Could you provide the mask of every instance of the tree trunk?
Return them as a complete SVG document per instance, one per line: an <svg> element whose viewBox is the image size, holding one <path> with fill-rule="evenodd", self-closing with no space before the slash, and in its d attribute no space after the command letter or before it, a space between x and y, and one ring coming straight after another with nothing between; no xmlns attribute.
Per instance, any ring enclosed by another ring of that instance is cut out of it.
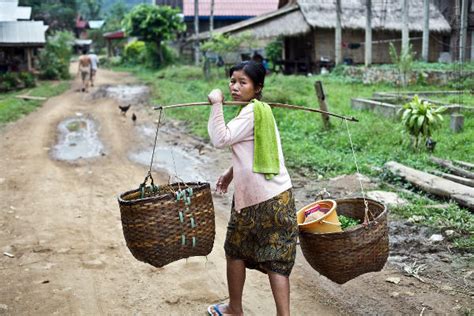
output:
<svg viewBox="0 0 474 316"><path fill-rule="evenodd" d="M474 164L468 162L456 160L453 161L453 162L458 165L466 169L473 170L474 170Z"/></svg>
<svg viewBox="0 0 474 316"><path fill-rule="evenodd" d="M454 166L451 161L447 160L445 160L435 157L430 157L430 160L435 163L447 169L453 174L470 179L474 179L474 173L463 169L459 167Z"/></svg>
<svg viewBox="0 0 474 316"><path fill-rule="evenodd" d="M446 179L465 185L470 187L474 187L474 179L469 179L462 177L438 171L433 171L434 174Z"/></svg>
<svg viewBox="0 0 474 316"><path fill-rule="evenodd" d="M159 40L156 42L158 55L159 63L160 68L163 64L164 63L164 59L162 47L161 40Z"/></svg>
<svg viewBox="0 0 474 316"><path fill-rule="evenodd" d="M425 191L444 198L450 198L454 200L462 206L474 210L474 188L470 187L424 172L408 167L393 161L389 161L384 166L391 172L399 176L404 180L409 182Z"/></svg>

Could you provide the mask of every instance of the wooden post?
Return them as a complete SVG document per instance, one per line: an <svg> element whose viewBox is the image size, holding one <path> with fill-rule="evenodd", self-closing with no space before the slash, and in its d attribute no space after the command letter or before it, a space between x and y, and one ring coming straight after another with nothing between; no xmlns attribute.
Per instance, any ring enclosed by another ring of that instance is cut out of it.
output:
<svg viewBox="0 0 474 316"><path fill-rule="evenodd" d="M455 133L461 132L463 129L464 120L464 116L462 114L454 113L450 115L450 129Z"/></svg>
<svg viewBox="0 0 474 316"><path fill-rule="evenodd" d="M112 51L111 40L109 39L107 39L107 56L108 58L112 57Z"/></svg>
<svg viewBox="0 0 474 316"><path fill-rule="evenodd" d="M466 53L467 33L467 17L468 1L466 0L462 0L461 9L460 33L459 52L459 62L464 62L465 60Z"/></svg>
<svg viewBox="0 0 474 316"><path fill-rule="evenodd" d="M319 105L321 110L328 112L328 108L325 99L326 97L324 91L323 86L321 81L316 81L315 84L315 88L318 100ZM322 113L321 116L322 116L323 124L325 129L329 129L331 126L329 120L329 115L327 114Z"/></svg>
<svg viewBox="0 0 474 316"><path fill-rule="evenodd" d="M429 26L430 6L430 0L424 0L424 25L423 29L422 50L422 59L426 62L428 62L429 58Z"/></svg>
<svg viewBox="0 0 474 316"><path fill-rule="evenodd" d="M365 41L365 65L366 67L371 65L372 61L372 35L371 22L372 14L371 10L372 6L371 4L371 0L366 0L366 20Z"/></svg>
<svg viewBox="0 0 474 316"><path fill-rule="evenodd" d="M211 0L210 9L210 26L209 30L211 38L212 38L212 34L214 29L214 9L215 1L213 0Z"/></svg>
<svg viewBox="0 0 474 316"><path fill-rule="evenodd" d="M26 49L27 61L27 68L28 72L31 72L33 68L32 67L32 54L31 47L27 47Z"/></svg>
<svg viewBox="0 0 474 316"><path fill-rule="evenodd" d="M342 59L341 48L342 44L342 40L341 19L341 0L336 0L336 19L335 40L335 64L337 65L341 63Z"/></svg>
<svg viewBox="0 0 474 316"><path fill-rule="evenodd" d="M409 31L408 22L409 24L408 17L408 11L409 9L408 4L408 0L403 0L402 3L402 48L401 52L402 54L406 54L409 48Z"/></svg>
<svg viewBox="0 0 474 316"><path fill-rule="evenodd" d="M460 0L453 0L454 4L453 5L454 7L452 11L453 12L450 21L451 19L450 23L452 30L450 36L450 53L452 61L458 60L459 56L459 52L460 32L460 26L461 4Z"/></svg>
<svg viewBox="0 0 474 316"><path fill-rule="evenodd" d="M195 65L198 66L199 64L200 51L199 44L199 37L198 39L199 33L199 2L198 0L194 0L194 31L196 39L195 38L194 47L194 53Z"/></svg>

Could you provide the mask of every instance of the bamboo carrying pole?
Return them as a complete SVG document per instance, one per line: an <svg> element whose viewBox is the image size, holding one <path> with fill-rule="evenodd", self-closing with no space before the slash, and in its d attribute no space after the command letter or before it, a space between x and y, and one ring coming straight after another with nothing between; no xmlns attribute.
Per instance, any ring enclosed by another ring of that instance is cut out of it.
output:
<svg viewBox="0 0 474 316"><path fill-rule="evenodd" d="M272 107L292 109L293 110L300 110L304 111L321 113L340 118L349 121L355 122L359 122L358 118L352 117L348 117L341 115L321 110L317 109L299 106L279 103L271 103L267 103ZM154 110L164 110L168 109L185 107L198 106L211 106L210 102L195 102L193 103L189 103L177 104L165 106L158 106L154 107ZM240 106L249 104L247 102L231 101L233 102L224 102L223 105L228 106Z"/></svg>

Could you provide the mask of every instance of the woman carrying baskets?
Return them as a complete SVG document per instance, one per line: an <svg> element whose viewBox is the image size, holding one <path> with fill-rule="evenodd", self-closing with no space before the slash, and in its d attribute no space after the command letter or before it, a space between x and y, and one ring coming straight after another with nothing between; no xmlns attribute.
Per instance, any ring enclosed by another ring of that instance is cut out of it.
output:
<svg viewBox="0 0 474 316"><path fill-rule="evenodd" d="M234 101L249 102L232 121L226 125L223 114L223 93L217 89L210 92L208 98L212 105L208 126L209 135L214 146L220 148L230 146L232 150L232 166L219 177L216 187L217 192L226 193L229 185L233 180L235 189L231 213L224 247L227 261L227 277L229 293L229 303L212 305L208 309L209 314L214 315L230 314L235 315L243 315L242 295L246 274L246 268L255 269L268 274L278 315L290 315L289 302L289 276L295 262L297 233L298 232L291 180L284 163L279 133L271 109L267 104L260 101L266 71L262 64L251 61L246 61L236 65L230 69L230 79L229 88Z"/></svg>

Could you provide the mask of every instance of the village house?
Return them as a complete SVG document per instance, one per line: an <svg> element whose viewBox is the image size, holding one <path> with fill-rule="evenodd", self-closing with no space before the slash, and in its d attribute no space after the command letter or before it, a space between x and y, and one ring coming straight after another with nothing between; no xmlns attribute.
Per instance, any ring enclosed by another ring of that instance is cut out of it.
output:
<svg viewBox="0 0 474 316"><path fill-rule="evenodd" d="M93 42L89 37L88 30L99 29L104 25L105 20L91 20L87 21L80 15L78 15L75 22L75 26L74 31L76 39L75 38L74 45L75 50L78 54L82 49L90 49Z"/></svg>
<svg viewBox="0 0 474 316"><path fill-rule="evenodd" d="M307 73L318 72L321 66L334 64L335 56L335 42L336 12L335 1L293 0L279 0L280 9L238 23L214 30L225 34L237 34L250 31L258 38L283 38L283 48L282 65L286 73L300 72ZM401 44L402 18L401 0L372 2L372 38L373 44L372 63L390 63L389 44L393 43L399 51ZM341 0L342 52L344 62L348 64L357 64L364 63L364 55L366 14L365 0ZM435 5L430 5L430 28L429 61L437 61L443 49L443 36L449 35L451 27ZM410 42L416 55L421 53L423 22L423 0L409 0L409 22ZM203 32L198 37L202 40L209 38L209 32Z"/></svg>
<svg viewBox="0 0 474 316"><path fill-rule="evenodd" d="M36 58L38 54L38 49L44 46L46 42L45 33L48 28L42 21L30 21L31 11L31 7L20 7L17 0L0 0L0 73L15 71L33 71Z"/></svg>
<svg viewBox="0 0 474 316"><path fill-rule="evenodd" d="M278 0L262 0L258 1L246 0L239 1L227 0L214 0L214 28L218 28L233 24L238 22L276 10L278 7ZM157 0L154 2L158 5L168 5L180 9L183 14L184 20L187 26L187 36L194 34L194 0ZM199 19L199 31L201 32L209 30L211 9L211 0L200 0L198 9Z"/></svg>

